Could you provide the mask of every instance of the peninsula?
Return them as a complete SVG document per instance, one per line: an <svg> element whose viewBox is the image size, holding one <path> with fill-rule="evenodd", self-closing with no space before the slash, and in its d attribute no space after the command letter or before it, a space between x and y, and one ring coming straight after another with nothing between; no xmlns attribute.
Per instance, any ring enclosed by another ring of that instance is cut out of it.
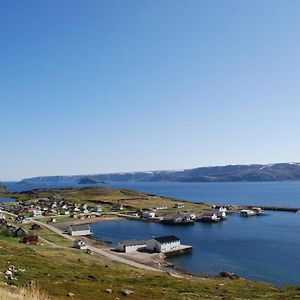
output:
<svg viewBox="0 0 300 300"><path fill-rule="evenodd" d="M210 167L202 167L191 169L187 169L171 171L158 171L136 172L115 173L91 175L59 176L49 176L24 179L23 182L56 183L54 182L69 183L76 183L85 178L108 182L157 182L161 181L178 182L233 182L246 181L250 182L257 181L273 181L296 180L300 180L300 163L278 163L274 164L261 164L239 165L214 166Z"/></svg>

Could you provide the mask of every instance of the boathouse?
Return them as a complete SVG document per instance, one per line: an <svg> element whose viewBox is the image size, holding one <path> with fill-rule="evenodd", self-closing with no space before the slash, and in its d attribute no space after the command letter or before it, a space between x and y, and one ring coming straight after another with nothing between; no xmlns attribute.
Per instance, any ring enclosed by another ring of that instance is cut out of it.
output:
<svg viewBox="0 0 300 300"><path fill-rule="evenodd" d="M146 247L146 241L142 240L126 240L118 242L117 247L116 245L116 250L121 252L125 252L126 253L136 251Z"/></svg>
<svg viewBox="0 0 300 300"><path fill-rule="evenodd" d="M68 233L72 236L82 236L91 235L90 226L88 224L84 224L82 225L70 225L68 228Z"/></svg>
<svg viewBox="0 0 300 300"><path fill-rule="evenodd" d="M146 242L146 246L147 250L153 252L167 252L176 251L180 249L180 239L173 235L168 235L170 236L154 237Z"/></svg>

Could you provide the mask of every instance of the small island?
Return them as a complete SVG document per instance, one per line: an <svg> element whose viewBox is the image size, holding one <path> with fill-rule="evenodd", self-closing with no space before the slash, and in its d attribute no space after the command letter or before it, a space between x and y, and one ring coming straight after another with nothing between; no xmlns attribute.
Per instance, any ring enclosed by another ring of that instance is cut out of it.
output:
<svg viewBox="0 0 300 300"><path fill-rule="evenodd" d="M80 179L78 182L78 184L104 184L105 182L92 177L87 177Z"/></svg>

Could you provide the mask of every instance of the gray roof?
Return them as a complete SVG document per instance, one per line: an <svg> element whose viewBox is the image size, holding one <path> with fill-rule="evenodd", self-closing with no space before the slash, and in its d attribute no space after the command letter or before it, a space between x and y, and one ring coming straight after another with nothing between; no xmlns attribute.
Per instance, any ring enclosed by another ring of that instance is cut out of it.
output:
<svg viewBox="0 0 300 300"><path fill-rule="evenodd" d="M169 235L171 236L154 237L155 240L162 244L165 243L177 241L179 241L181 240L177 237L173 235Z"/></svg>
<svg viewBox="0 0 300 300"><path fill-rule="evenodd" d="M124 241L120 241L119 244L123 244L125 246L143 245L147 243L146 242L145 240L122 240Z"/></svg>
<svg viewBox="0 0 300 300"><path fill-rule="evenodd" d="M69 227L71 231L83 231L90 230L90 226L87 224L84 224L80 225L70 225Z"/></svg>

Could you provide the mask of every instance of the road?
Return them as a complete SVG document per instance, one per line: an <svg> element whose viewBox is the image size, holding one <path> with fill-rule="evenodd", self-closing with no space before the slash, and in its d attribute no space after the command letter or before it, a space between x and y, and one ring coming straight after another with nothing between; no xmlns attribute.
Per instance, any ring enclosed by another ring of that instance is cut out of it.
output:
<svg viewBox="0 0 300 300"><path fill-rule="evenodd" d="M105 251L103 250L90 245L87 245L89 249L93 252L106 257L114 261L129 265L136 268L143 269L151 271L159 272L163 272L162 271L152 267L136 262L130 260ZM31 220L31 221L41 226L45 227L58 235L73 242L77 239L65 233L59 229L54 227L54 226L32 219Z"/></svg>
<svg viewBox="0 0 300 300"><path fill-rule="evenodd" d="M114 261L129 265L136 268L143 269L151 271L160 272L164 272L160 270L140 263L136 262L130 260L116 255L90 245L87 245L88 249L89 249L93 252L106 257ZM36 220L36 219L31 218L27 219L31 222L35 223L46 228L60 236L73 242L77 239L65 233L59 229L53 226ZM13 217L17 217L16 216L15 214L4 211L3 210L4 213ZM59 247L61 246L57 245L55 246Z"/></svg>

